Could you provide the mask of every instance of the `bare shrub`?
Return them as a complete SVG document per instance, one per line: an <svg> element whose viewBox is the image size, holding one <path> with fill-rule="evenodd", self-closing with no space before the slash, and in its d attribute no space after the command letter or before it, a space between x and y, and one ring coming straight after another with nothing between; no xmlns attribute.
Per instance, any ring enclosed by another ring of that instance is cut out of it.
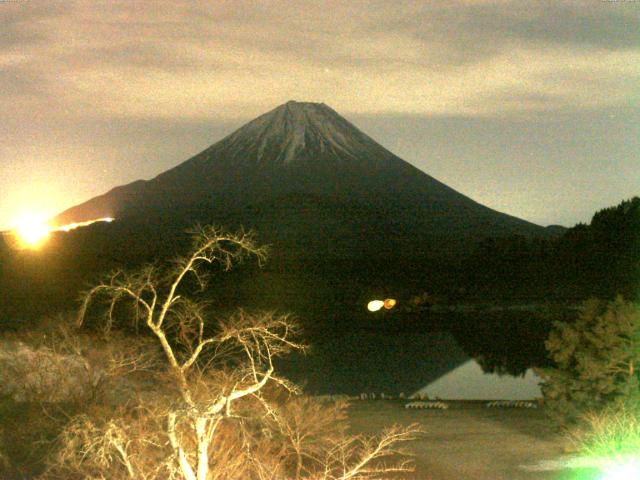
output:
<svg viewBox="0 0 640 480"><path fill-rule="evenodd" d="M157 345L149 339L129 337L117 332L111 335L108 340L89 332L80 331L76 324L75 316L59 315L51 318L45 317L32 329L18 333L4 335L0 342L0 395L6 395L20 403L68 403L81 404L96 400L122 403L124 397L132 395L133 391L130 387L134 376L137 390L144 384L140 381L144 375L148 377L161 364L160 351Z"/></svg>
<svg viewBox="0 0 640 480"><path fill-rule="evenodd" d="M60 448L56 449L49 460L49 466L43 477L48 478L83 479L142 479L181 478L174 475L170 449L167 448L161 425L157 423L164 412L146 411L139 409L110 409L95 407L87 412L76 416L64 429L59 437Z"/></svg>
<svg viewBox="0 0 640 480"><path fill-rule="evenodd" d="M388 430L375 439L348 436L339 424L344 418L344 406L324 407L296 396L299 388L275 373L274 358L305 348L298 340L298 327L289 316L268 312L257 314L241 311L211 328L206 304L189 299L186 277L204 290L208 279L204 265L219 264L224 271L248 255L264 260L266 251L256 245L251 234L231 234L209 227L197 230L191 254L174 262L171 268L146 267L132 273L117 271L86 293L78 320L79 327L84 323L89 309L99 298L105 301L106 309L101 331L105 338L113 338L119 304L126 303L135 326L142 325L160 347L163 360L161 368L135 349L118 357L114 351L109 353L113 375L150 368L156 375L155 392L115 408L108 402L74 419L59 437L60 449L51 457L45 478L170 479L201 480L221 479L315 479L336 480L381 478L390 473L408 471L407 462L386 464L382 461L400 453L395 445L415 437L416 427Z"/></svg>
<svg viewBox="0 0 640 480"><path fill-rule="evenodd" d="M7 341L0 341L0 395L7 395L17 402L44 401L54 402L65 401L73 397L88 396L90 391L91 380L81 361L71 355L59 354L49 349L43 348L35 349L21 342Z"/></svg>

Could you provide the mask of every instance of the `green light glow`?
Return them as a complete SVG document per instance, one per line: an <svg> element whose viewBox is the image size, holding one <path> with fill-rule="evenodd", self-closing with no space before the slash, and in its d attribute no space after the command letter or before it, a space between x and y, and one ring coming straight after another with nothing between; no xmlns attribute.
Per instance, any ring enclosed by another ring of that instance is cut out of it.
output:
<svg viewBox="0 0 640 480"><path fill-rule="evenodd" d="M616 462L603 469L604 476L600 480L635 480L640 478L640 462L637 458L633 458L620 462Z"/></svg>

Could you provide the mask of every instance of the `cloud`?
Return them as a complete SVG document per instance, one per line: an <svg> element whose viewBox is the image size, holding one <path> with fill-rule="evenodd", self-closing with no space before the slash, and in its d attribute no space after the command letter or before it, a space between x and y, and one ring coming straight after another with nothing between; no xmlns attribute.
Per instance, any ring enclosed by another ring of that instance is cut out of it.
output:
<svg viewBox="0 0 640 480"><path fill-rule="evenodd" d="M295 6L284 1L158 2L129 1L125 2L67 2L46 7L38 2L20 2L0 5L0 16L7 27L0 36L2 80L6 88L0 96L0 104L20 116L46 102L51 115L105 115L118 117L205 118L213 114L235 116L238 111L256 114L292 98L323 101L342 111L357 113L389 112L431 114L506 115L563 108L577 109L637 102L640 72L639 19L632 8L599 2L424 2L296 2Z"/></svg>

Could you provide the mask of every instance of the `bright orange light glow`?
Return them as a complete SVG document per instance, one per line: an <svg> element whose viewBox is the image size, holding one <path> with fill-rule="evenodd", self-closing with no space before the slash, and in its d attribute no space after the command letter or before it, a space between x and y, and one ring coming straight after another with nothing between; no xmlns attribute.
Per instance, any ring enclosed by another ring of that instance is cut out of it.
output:
<svg viewBox="0 0 640 480"><path fill-rule="evenodd" d="M46 241L52 232L66 232L98 222L111 222L115 219L111 217L107 217L81 222L73 223L53 228L43 216L32 214L22 216L15 224L15 226L12 230L18 242L19 248L37 249L41 247Z"/></svg>
<svg viewBox="0 0 640 480"><path fill-rule="evenodd" d="M42 245L49 236L51 229L44 217L33 214L28 214L20 218L16 223L14 231L19 241L23 247L35 249Z"/></svg>
<svg viewBox="0 0 640 480"><path fill-rule="evenodd" d="M384 303L384 308L388 310L392 308L396 305L397 301L395 299L389 298L390 299L385 299L383 303Z"/></svg>

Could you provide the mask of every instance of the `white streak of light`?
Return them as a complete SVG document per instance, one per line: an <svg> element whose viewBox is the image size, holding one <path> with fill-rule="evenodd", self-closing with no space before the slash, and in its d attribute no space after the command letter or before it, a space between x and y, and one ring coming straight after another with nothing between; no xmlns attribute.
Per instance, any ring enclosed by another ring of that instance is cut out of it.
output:
<svg viewBox="0 0 640 480"><path fill-rule="evenodd" d="M75 229L80 227L84 227L98 222L105 222L109 223L115 220L111 217L105 217L101 218L82 222L73 223L54 228L50 231L59 231L68 232Z"/></svg>

